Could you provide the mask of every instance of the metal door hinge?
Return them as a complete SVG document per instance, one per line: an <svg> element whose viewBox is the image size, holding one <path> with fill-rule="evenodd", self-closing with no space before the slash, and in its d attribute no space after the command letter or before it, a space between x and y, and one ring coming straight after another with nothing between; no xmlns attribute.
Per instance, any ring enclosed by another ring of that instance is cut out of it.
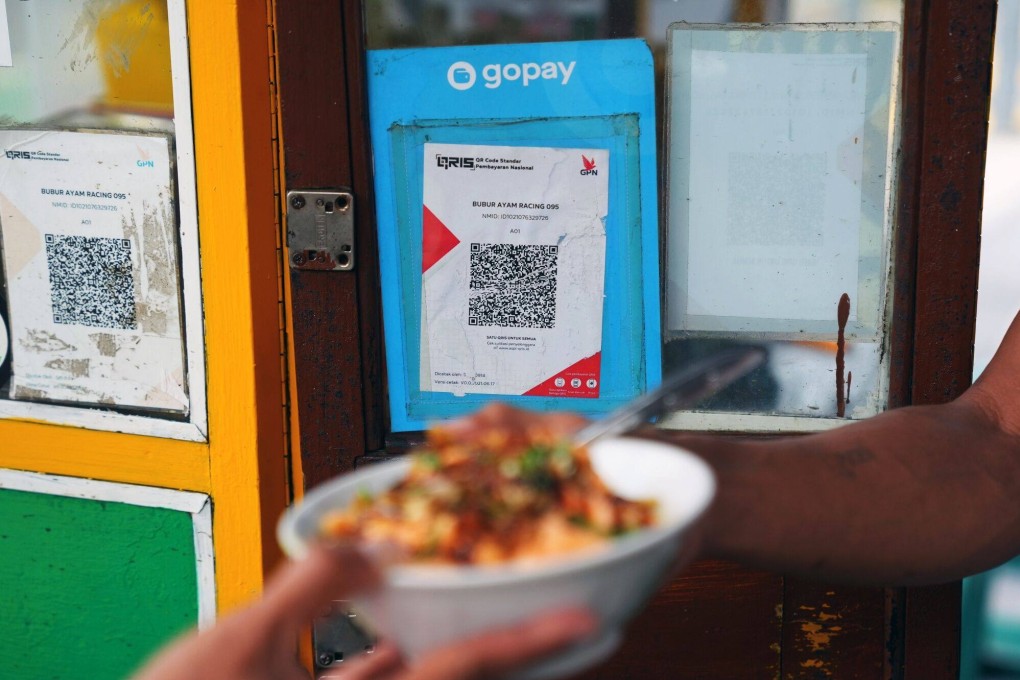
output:
<svg viewBox="0 0 1020 680"><path fill-rule="evenodd" d="M355 265L353 196L348 190L295 190L287 192L287 244L289 251L289 261L291 269L327 271L352 271Z"/></svg>

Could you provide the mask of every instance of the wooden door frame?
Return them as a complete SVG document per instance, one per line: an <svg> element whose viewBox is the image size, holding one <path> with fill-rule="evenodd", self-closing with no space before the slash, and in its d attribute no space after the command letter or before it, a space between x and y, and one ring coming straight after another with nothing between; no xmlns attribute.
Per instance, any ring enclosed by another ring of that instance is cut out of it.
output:
<svg viewBox="0 0 1020 680"><path fill-rule="evenodd" d="M917 132L903 135L896 266L899 271L894 295L895 315L892 327L894 346L913 348L909 354L893 352L893 405L942 403L958 397L972 382L981 219L992 73L991 66L997 5L996 0L913 1L907 1L904 25L903 109L902 129ZM895 667L902 665L904 680L957 677L959 665L961 583L947 585L889 591L893 606L888 626L902 657L891 659ZM915 281L912 294L900 281Z"/></svg>
<svg viewBox="0 0 1020 680"><path fill-rule="evenodd" d="M358 2L327 0L278 3L276 10L279 113L282 144L284 190L349 188L354 198L356 268L350 272L289 271L290 317L288 321L293 380L296 386L297 436L293 451L302 477L294 485L305 489L352 468L357 457L382 448L385 423L380 294L370 149L363 141L369 139L361 8Z"/></svg>
<svg viewBox="0 0 1020 680"><path fill-rule="evenodd" d="M379 283L367 110L362 7L358 0L310 0L276 5L280 120L285 188L351 188L356 202L357 271L350 273L290 272L290 336L299 430L296 445L299 490L354 467L359 457L384 449L386 423ZM982 195L996 2L992 0L905 0L901 78L901 125L893 297L890 405L941 403L957 396L971 383ZM759 661L764 676L799 677L810 668L828 677L876 677L915 680L956 677L959 660L959 583L929 588L867 589L827 586L707 561L667 588L664 596L634 625L630 645L639 650L656 631L669 631L678 606L706 621L731 622L730 635L744 620L750 602L760 611L775 609L775 619L738 640L743 651ZM827 617L839 617L841 633L823 646L811 632ZM700 651L703 664L725 664L718 647L700 650L677 647L686 666Z"/></svg>

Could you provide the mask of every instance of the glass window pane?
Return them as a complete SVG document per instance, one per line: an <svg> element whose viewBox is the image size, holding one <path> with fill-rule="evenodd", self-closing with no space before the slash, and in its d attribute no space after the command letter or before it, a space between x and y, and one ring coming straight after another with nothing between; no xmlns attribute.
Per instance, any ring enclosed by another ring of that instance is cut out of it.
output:
<svg viewBox="0 0 1020 680"><path fill-rule="evenodd" d="M663 372L679 369L696 358L734 344L752 344L767 349L767 365L690 413L677 414L666 424L707 429L815 429L833 425L837 418L862 418L884 409L887 400L886 295L891 227L886 216L896 187L887 165L896 144L896 69L887 74L878 73L879 66L869 62L877 78L859 88L871 115L867 124L883 134L869 139L858 167L884 175L863 188L864 226L855 232L856 264L846 267L851 310L843 334L838 334L838 295L828 302L832 316L809 327L769 327L756 334L739 333L737 327L683 327L670 323L670 309L664 309ZM394 0L365 3L369 49L583 40L634 37L644 38L651 48L655 64L660 156L658 170L666 178L669 167L667 123L669 26L678 22L711 24L837 22L902 22L903 0L736 0L710 3L699 0L633 0L625 3L605 0ZM786 224L791 224L827 190L824 182L808 183L797 196L771 194L787 192L792 176L810 176L810 164L791 161L781 168L750 155L740 164L746 180L758 186L757 193L741 191L737 184L722 199L735 209L741 207L750 220L766 204L784 201ZM666 214L670 198L685 192L691 178L671 175L659 195L659 210ZM840 361L845 373L837 388L837 335L843 335ZM797 271L794 257L788 262L777 262L780 277ZM836 250L819 242L814 257L832 257ZM666 249L662 254L664 288L669 287ZM698 280L704 287L712 284L711 272L700 272ZM722 288L721 299L735 303L735 295ZM844 55L861 54L848 44ZM768 224L759 237L770 240ZM664 303L671 304L666 290Z"/></svg>
<svg viewBox="0 0 1020 680"><path fill-rule="evenodd" d="M201 341L197 225L185 0L72 0L60 3L6 2L11 65L0 67L0 132L5 142L5 174L0 179L0 254L7 267L0 285L0 303L10 337L11 356L0 370L0 416L29 417L52 422L73 422L90 427L175 436L188 439L203 437L192 424L204 424L204 361ZM45 328L70 347L49 358L14 334L31 328ZM35 158L66 161L47 165L53 172L42 171ZM131 344L148 349L132 359ZM30 236L37 247L28 248L20 236ZM160 424L145 415L175 422Z"/></svg>

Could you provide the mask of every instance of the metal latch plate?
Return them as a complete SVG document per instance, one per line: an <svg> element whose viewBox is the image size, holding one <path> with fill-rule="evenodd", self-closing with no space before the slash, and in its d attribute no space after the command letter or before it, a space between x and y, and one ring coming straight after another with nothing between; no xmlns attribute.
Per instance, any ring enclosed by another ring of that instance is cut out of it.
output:
<svg viewBox="0 0 1020 680"><path fill-rule="evenodd" d="M350 603L346 601L334 601L329 614L313 622L313 638L315 663L318 668L326 668L348 660L357 655L374 652L375 637L358 623L357 616L350 608Z"/></svg>
<svg viewBox="0 0 1020 680"><path fill-rule="evenodd" d="M287 242L291 269L327 271L352 271L355 265L353 196L347 190L295 190L287 192Z"/></svg>

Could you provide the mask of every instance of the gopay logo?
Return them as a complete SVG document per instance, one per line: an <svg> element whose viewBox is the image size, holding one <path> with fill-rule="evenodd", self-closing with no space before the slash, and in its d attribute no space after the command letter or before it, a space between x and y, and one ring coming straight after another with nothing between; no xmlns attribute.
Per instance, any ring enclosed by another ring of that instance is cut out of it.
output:
<svg viewBox="0 0 1020 680"><path fill-rule="evenodd" d="M454 89L461 90L466 90L471 88L474 84L476 80L476 73L474 68L470 63L463 61L453 63L449 68L447 75L448 82Z"/></svg>
<svg viewBox="0 0 1020 680"><path fill-rule="evenodd" d="M482 67L481 76L485 87L489 89L499 88L506 82L520 82L525 88L534 80L558 80L561 85L567 85L577 62L548 61L541 63L533 62L497 64L488 64ZM455 90L466 91L475 85L478 73L473 65L465 61L454 62L448 69L447 78L449 83Z"/></svg>

